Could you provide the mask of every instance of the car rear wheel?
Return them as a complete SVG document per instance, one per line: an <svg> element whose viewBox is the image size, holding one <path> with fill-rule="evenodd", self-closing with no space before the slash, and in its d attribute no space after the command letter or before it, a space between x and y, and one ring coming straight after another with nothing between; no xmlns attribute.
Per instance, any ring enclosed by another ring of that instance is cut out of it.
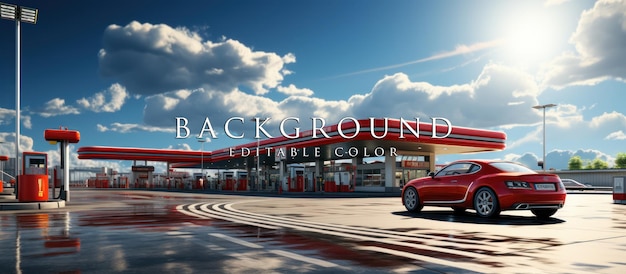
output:
<svg viewBox="0 0 626 274"><path fill-rule="evenodd" d="M531 211L537 218L542 219L546 219L553 215L557 212L557 209L531 209Z"/></svg>
<svg viewBox="0 0 626 274"><path fill-rule="evenodd" d="M474 196L474 208L478 216L483 217L487 217L487 218L499 216L500 212L499 203L496 195L490 188L483 187L476 192Z"/></svg>
<svg viewBox="0 0 626 274"><path fill-rule="evenodd" d="M414 187L408 187L404 192L403 197L404 205L406 209L410 212L419 212L423 207L424 206L420 204L419 197L417 191Z"/></svg>

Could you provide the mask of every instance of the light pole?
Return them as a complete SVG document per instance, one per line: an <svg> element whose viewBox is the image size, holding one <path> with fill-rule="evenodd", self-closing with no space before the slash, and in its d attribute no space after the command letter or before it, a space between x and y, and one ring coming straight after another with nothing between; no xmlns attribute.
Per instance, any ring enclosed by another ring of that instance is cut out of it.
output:
<svg viewBox="0 0 626 274"><path fill-rule="evenodd" d="M0 3L0 17L3 19L12 20L16 22L16 94L16 114L15 127L16 125L15 148L16 153L15 160L15 178L18 178L20 161L19 162L20 130L20 88L21 84L20 67L21 60L20 51L20 23L23 22L34 24L36 24L38 15L38 9L25 7L12 4ZM18 184L16 179L15 190L16 196L18 191Z"/></svg>
<svg viewBox="0 0 626 274"><path fill-rule="evenodd" d="M260 176L260 157L259 153L260 145L260 133L257 131L255 134L255 138L257 139L256 150L256 186L257 192L260 188L260 180L259 182ZM256 128L258 128L258 125L264 122L270 118L259 119L258 117L255 117L250 120L256 122Z"/></svg>
<svg viewBox="0 0 626 274"><path fill-rule="evenodd" d="M260 143L260 139L258 138L257 137L257 142L256 147L257 145L256 154L256 190L259 191L260 185L260 164L259 147Z"/></svg>
<svg viewBox="0 0 626 274"><path fill-rule="evenodd" d="M542 169L545 173L546 161L546 127L545 118L546 108L554 107L558 105L555 104L547 104L543 105L537 105L532 107L535 109L543 109L543 155L542 162L543 160Z"/></svg>
<svg viewBox="0 0 626 274"><path fill-rule="evenodd" d="M204 149L204 143L208 140L204 138L198 138L198 142L202 143L201 144L201 178L203 181L203 185L204 183L204 163L203 159Z"/></svg>

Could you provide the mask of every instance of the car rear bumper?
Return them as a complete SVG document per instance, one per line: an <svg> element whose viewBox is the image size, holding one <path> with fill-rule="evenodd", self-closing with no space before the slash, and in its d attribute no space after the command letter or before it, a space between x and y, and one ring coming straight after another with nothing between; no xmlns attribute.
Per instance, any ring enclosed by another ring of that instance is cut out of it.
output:
<svg viewBox="0 0 626 274"><path fill-rule="evenodd" d="M511 209L516 210L520 210L541 209L560 209L563 207L564 203L549 204L540 204L520 203L516 203L511 206Z"/></svg>
<svg viewBox="0 0 626 274"><path fill-rule="evenodd" d="M511 193L511 195L506 195L500 196L500 205L502 210L519 210L542 209L559 209L564 206L567 195L565 191L549 192L544 192L530 191L526 193Z"/></svg>

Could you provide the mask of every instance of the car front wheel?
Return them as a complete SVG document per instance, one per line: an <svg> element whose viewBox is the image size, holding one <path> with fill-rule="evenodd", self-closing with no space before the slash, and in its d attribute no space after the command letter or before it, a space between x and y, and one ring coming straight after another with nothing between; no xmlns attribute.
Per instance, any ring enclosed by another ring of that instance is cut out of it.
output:
<svg viewBox="0 0 626 274"><path fill-rule="evenodd" d="M542 219L546 219L553 215L557 212L557 209L531 209L531 211L537 218Z"/></svg>
<svg viewBox="0 0 626 274"><path fill-rule="evenodd" d="M414 187L408 187L404 192L403 197L404 205L406 209L410 212L419 212L423 207L424 206L420 204L419 197L417 191Z"/></svg>
<svg viewBox="0 0 626 274"><path fill-rule="evenodd" d="M490 188L483 187L476 192L474 196L474 208L478 216L483 217L489 218L498 216L500 212L499 204L498 199L495 193Z"/></svg>

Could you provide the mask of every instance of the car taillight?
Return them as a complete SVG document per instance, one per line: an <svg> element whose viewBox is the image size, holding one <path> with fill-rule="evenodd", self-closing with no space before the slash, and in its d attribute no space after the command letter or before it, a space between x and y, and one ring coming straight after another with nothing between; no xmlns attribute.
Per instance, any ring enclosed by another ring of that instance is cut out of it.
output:
<svg viewBox="0 0 626 274"><path fill-rule="evenodd" d="M528 182L522 181L505 181L505 183L508 188L515 189L530 189L530 185Z"/></svg>
<svg viewBox="0 0 626 274"><path fill-rule="evenodd" d="M564 190L565 188L564 184L559 178L559 185L560 189Z"/></svg>

